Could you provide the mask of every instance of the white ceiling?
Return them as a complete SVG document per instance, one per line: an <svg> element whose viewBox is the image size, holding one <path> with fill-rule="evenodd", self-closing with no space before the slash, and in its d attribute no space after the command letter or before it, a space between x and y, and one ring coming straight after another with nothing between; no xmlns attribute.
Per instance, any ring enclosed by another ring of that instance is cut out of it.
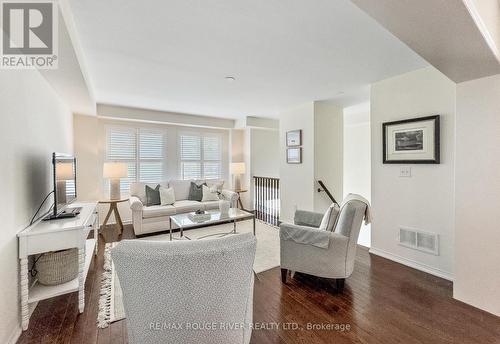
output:
<svg viewBox="0 0 500 344"><path fill-rule="evenodd" d="M500 40L500 4L494 0L474 0L452 1L420 0L416 1L372 0L351 0L369 14L448 77L457 83L500 73L500 67L498 51L495 40Z"/></svg>
<svg viewBox="0 0 500 344"><path fill-rule="evenodd" d="M372 82L426 66L426 62L415 53L348 0L256 0L252 1L234 0L205 1L193 0L158 0L142 1L120 0L70 0L76 24L97 102L150 109L234 118L239 118L249 115L275 117L283 110L308 101L336 98L344 105L365 100L367 87ZM224 76L235 76L237 81L227 82Z"/></svg>

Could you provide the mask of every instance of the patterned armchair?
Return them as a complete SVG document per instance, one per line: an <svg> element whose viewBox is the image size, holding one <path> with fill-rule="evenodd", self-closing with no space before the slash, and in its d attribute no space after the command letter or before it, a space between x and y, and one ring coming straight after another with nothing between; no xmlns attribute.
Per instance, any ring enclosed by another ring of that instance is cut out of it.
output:
<svg viewBox="0 0 500 344"><path fill-rule="evenodd" d="M124 309L127 315L129 342L142 344L171 343L192 343L219 344L250 343L253 303L253 265L256 247L256 238L249 233L217 239L192 241L154 241L138 240L122 241L111 252L123 292ZM228 327L222 328L225 323Z"/></svg>

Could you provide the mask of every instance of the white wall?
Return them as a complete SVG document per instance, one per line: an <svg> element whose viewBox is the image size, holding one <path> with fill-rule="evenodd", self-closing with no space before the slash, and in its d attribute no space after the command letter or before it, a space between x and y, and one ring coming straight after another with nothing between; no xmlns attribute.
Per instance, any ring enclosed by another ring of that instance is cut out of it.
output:
<svg viewBox="0 0 500 344"><path fill-rule="evenodd" d="M246 197L244 205L245 209L254 210L253 196L254 194L253 181L253 176L270 177L274 177L278 178L280 173L279 168L280 170L280 135L278 130L270 129L263 129L249 128L247 132L249 135L249 142L248 142L250 149L247 169L249 169L248 178L249 192L245 195Z"/></svg>
<svg viewBox="0 0 500 344"><path fill-rule="evenodd" d="M342 183L343 163L343 112L341 107L330 101L317 101L301 105L280 114L280 162L281 222L293 222L294 213L296 209L324 212L331 202L324 192L318 194L316 180L323 180L339 203L342 198L343 181ZM287 164L286 159L286 131L302 129L302 164Z"/></svg>
<svg viewBox="0 0 500 344"><path fill-rule="evenodd" d="M315 188L314 177L314 104L311 102L283 112L280 116L280 183L281 201L280 220L284 222L293 222L294 213L297 208L305 210L313 210L314 206L314 194ZM302 155L302 164L287 164L286 159L286 132L291 130L302 129L303 148Z"/></svg>
<svg viewBox="0 0 500 344"><path fill-rule="evenodd" d="M361 195L371 202L371 144L370 121L370 102L360 104L344 108L344 114L343 175L343 185L344 197L351 193L356 193ZM370 248L371 245L371 225L364 225L363 223L357 243Z"/></svg>
<svg viewBox="0 0 500 344"><path fill-rule="evenodd" d="M454 297L469 304L500 316L500 230L497 217L500 203L500 75L457 84L456 145L456 220Z"/></svg>
<svg viewBox="0 0 500 344"><path fill-rule="evenodd" d="M45 80L37 71L4 70L0 72L0 109L1 113L0 128L0 146L3 147L1 159L3 165L0 171L0 188L2 192L2 203L0 207L0 217L2 221L2 234L0 238L0 250L2 257L0 264L0 343L8 343L16 339L20 332L20 318L18 284L18 248L16 234L29 224L30 219L44 198L52 190L51 171L51 155L53 151L72 153L73 145L72 115Z"/></svg>
<svg viewBox="0 0 500 344"><path fill-rule="evenodd" d="M280 138L278 130L251 129L251 147L252 155L251 166L252 176L279 177Z"/></svg>
<svg viewBox="0 0 500 344"><path fill-rule="evenodd" d="M371 251L447 278L452 278L454 266L454 146L456 85L433 67L429 67L378 82L371 86L371 108L372 200L373 212L372 235L372 247ZM411 165L412 178L399 178L400 165L382 164L382 122L436 114L441 114L441 164ZM414 250L397 245L399 226L410 227L439 234L440 245L438 256Z"/></svg>
<svg viewBox="0 0 500 344"><path fill-rule="evenodd" d="M316 101L314 104L314 154L315 158L314 165L314 174L315 180L322 180L339 204L343 197L343 109L332 102L328 101ZM314 210L323 213L333 203L324 192L318 193L317 190L314 194ZM315 184L317 189L320 186Z"/></svg>
<svg viewBox="0 0 500 344"><path fill-rule="evenodd" d="M195 127L183 127L183 126L120 120L114 120L81 115L75 115L75 154L79 162L77 165L79 178L78 183L78 199L83 200L96 200L109 198L104 187L105 183L102 177L102 168L105 156L106 130L107 126L123 126L147 128L160 128L167 132L167 167L165 180L179 178L178 136L180 131L198 131L218 133L222 135L223 145L222 161L223 169L223 178L226 182L226 187L230 188L229 165L231 151L229 139L229 130L221 129L211 129ZM124 221L131 221L131 213L128 202L119 204L120 215ZM100 221L103 221L107 212L108 206L102 204L99 208ZM112 217L110 224L115 220Z"/></svg>

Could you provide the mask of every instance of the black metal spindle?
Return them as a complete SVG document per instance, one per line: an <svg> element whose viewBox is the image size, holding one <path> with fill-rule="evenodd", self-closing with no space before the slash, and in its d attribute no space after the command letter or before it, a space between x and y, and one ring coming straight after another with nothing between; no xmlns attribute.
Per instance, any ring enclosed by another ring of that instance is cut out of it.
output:
<svg viewBox="0 0 500 344"><path fill-rule="evenodd" d="M278 178L254 176L254 206L256 218L272 225L279 225L280 203L280 187Z"/></svg>

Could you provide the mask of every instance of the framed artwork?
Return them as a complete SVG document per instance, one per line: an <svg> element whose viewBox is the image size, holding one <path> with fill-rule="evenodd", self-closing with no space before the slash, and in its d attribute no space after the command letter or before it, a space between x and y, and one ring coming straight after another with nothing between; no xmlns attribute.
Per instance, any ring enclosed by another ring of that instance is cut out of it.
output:
<svg viewBox="0 0 500 344"><path fill-rule="evenodd" d="M288 148L287 151L287 163L292 164L298 164L302 163L302 148L300 147L296 148Z"/></svg>
<svg viewBox="0 0 500 344"><path fill-rule="evenodd" d="M440 164L440 115L383 123L383 164L397 163L404 164Z"/></svg>
<svg viewBox="0 0 500 344"><path fill-rule="evenodd" d="M302 130L294 130L292 131L288 131L286 134L286 143L288 147L299 146L303 145L302 144Z"/></svg>

